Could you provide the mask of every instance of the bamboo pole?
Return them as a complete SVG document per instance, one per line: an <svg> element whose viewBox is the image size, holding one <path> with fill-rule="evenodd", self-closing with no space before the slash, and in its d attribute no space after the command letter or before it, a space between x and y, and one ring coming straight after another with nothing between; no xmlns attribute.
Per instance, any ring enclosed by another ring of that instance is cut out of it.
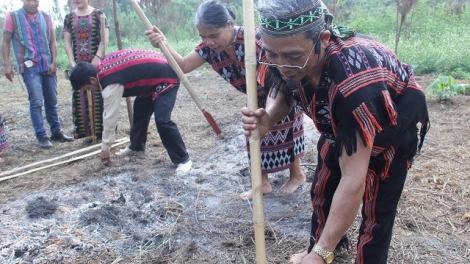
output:
<svg viewBox="0 0 470 264"><path fill-rule="evenodd" d="M101 152L101 150L97 150L83 155L66 160L56 163L44 166L26 171L9 176L4 177L0 178L0 182L1 182L24 175L32 173L41 170L59 165L75 161L86 158L87 157L95 155ZM116 143L111 146L115 147L126 143L130 141L127 139Z"/></svg>
<svg viewBox="0 0 470 264"><path fill-rule="evenodd" d="M93 105L93 101L94 97L92 92L89 90L86 91L87 95L88 105L89 119L91 127L91 135L92 143L95 144L97 139L96 135L95 126L95 117Z"/></svg>
<svg viewBox="0 0 470 264"><path fill-rule="evenodd" d="M37 165L43 165L43 164L52 162L57 160L75 155L95 148L101 146L101 144L97 144L90 146L77 150L67 153L63 155L45 160L38 161L24 166L19 167L0 173L0 176L3 176L11 174L20 171L24 170L28 168L33 167ZM115 141L118 143L122 141L129 141L129 139L127 138L122 138Z"/></svg>
<svg viewBox="0 0 470 264"><path fill-rule="evenodd" d="M255 237L256 255L256 260L257 264L266 264L266 256L264 228L263 192L262 185L261 156L260 151L260 137L259 130L257 129L251 132L251 135L249 139L250 145L250 149L253 203L253 220ZM247 90L247 104L249 109L254 110L258 109L257 85L256 76L256 69L257 65L256 54L256 45L254 19L254 5L252 0L243 0L243 14L244 28L246 80Z"/></svg>
<svg viewBox="0 0 470 264"><path fill-rule="evenodd" d="M160 49L165 56L169 64L183 83L188 92L212 128L219 138L223 139L224 137L223 133L218 125L215 121L210 113L206 111L201 102L194 89L185 75L173 57L170 52L166 47L166 46L160 43L159 46ZM129 0L135 11L145 26L147 30L152 30L153 26L152 25L140 7L138 3L134 0Z"/></svg>

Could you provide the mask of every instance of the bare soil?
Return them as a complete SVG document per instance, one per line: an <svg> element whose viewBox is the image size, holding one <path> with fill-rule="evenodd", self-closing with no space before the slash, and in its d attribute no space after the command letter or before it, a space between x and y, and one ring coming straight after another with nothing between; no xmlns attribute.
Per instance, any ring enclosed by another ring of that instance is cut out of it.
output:
<svg viewBox="0 0 470 264"><path fill-rule="evenodd" d="M238 194L250 188L251 180L239 109L245 105L245 97L210 70L203 68L187 76L196 89L207 111L211 113L225 135L223 141L216 136L186 90L181 86L173 117L179 127L194 165L192 170L187 176L177 177L152 121L145 154L128 158L114 156L110 166L103 165L97 155L38 170L0 182L0 263L255 263L255 250L251 203L239 199ZM398 210L388 263L470 263L470 138L470 96L457 96L445 104L429 101L431 128L421 154L417 157L409 174ZM275 193L288 178L287 171L269 175L275 191L264 196L266 251L268 263L287 263L290 255L307 248L311 211L309 191L316 158L315 146L318 136L308 118L306 118L307 155L301 162L308 181L292 195L279 195ZM4 78L0 79L0 110L5 119L11 148L0 154L4 161L0 166L0 175L10 170L40 161L45 161L90 146L82 139L69 143L54 143L52 150L39 149L30 121L27 94L21 79L16 76L13 85ZM65 133L71 135L73 127L71 113L71 88L61 72L59 79L59 112ZM360 213L350 230L351 249L337 254L335 263L352 263L355 255L355 244ZM128 138L129 124L123 99L117 139ZM419 81L424 88L432 81L434 77L420 76ZM68 157L40 164L29 169L36 168L72 158ZM124 144L112 150L118 151Z"/></svg>

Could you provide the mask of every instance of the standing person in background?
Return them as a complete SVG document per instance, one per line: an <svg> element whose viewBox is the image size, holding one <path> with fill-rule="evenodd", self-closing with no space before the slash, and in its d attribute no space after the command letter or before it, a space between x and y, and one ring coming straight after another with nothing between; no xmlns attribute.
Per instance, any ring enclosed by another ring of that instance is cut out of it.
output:
<svg viewBox="0 0 470 264"><path fill-rule="evenodd" d="M78 62L84 61L96 66L104 55L104 51L108 43L108 26L105 25L104 36L101 36L101 24L100 15L105 14L100 10L89 5L89 0L74 0L75 10L66 15L64 22L64 35L65 49L72 69ZM74 135L75 139L93 136L92 130L91 120L94 120L95 135L97 139L101 139L103 128L102 120L103 106L103 99L98 91L91 91L93 106L92 113L89 113L89 108L87 95L86 91L80 90L74 90L72 96L72 112L74 124Z"/></svg>
<svg viewBox="0 0 470 264"><path fill-rule="evenodd" d="M5 128L1 114L0 115L0 153L10 147L10 145L8 141L8 138L6 134ZM0 163L1 165L4 161L2 157L0 157Z"/></svg>
<svg viewBox="0 0 470 264"><path fill-rule="evenodd" d="M245 135L249 136L252 130L258 128L261 135L274 123L291 110L296 102L300 103L306 114L311 117L321 135L317 144L318 160L312 183L311 196L313 210L311 222L310 245L306 251L292 257L289 263L320 264L333 262L335 248L348 243L345 234L355 219L359 208L362 204L362 219L358 236L356 264L385 264L387 260L397 207L404 185L407 173L417 152L421 147L429 125L429 120L425 96L410 67L404 63L386 46L368 37L355 35L355 31L345 27L334 26L332 16L321 0L258 0L261 35L266 56L260 67L258 78L264 80L263 76L280 75L287 80L285 84L272 89L265 109L252 110L242 108Z"/></svg>
<svg viewBox="0 0 470 264"><path fill-rule="evenodd" d="M53 146L51 140L55 141L68 142L73 141L73 138L67 136L63 133L58 114L57 89L57 47L55 38L53 21L50 15L42 11L38 11L39 0L22 0L23 7L15 11L7 13L5 17L3 30L2 53L5 75L12 83L14 74L11 66L9 57L10 53L10 44L12 41L17 64L18 62L18 69L22 76L28 91L30 106L30 115L35 134L41 148L47 149ZM50 138L47 135L42 114L42 108L44 104L46 118L50 126L52 134Z"/></svg>
<svg viewBox="0 0 470 264"><path fill-rule="evenodd" d="M232 11L217 0L209 0L202 3L196 11L195 24L203 41L196 48L184 57L173 50L158 27L145 31L153 46L157 47L161 43L167 47L184 73L190 72L201 66L207 61L216 72L240 92L246 93L244 45L244 28L234 25L235 16ZM261 161L263 194L272 193L272 187L268 178L268 173L278 172L287 169L291 170L289 180L279 189L278 194L289 194L294 192L306 179L300 165L300 157L305 155L303 124L303 113L299 108L295 108L284 116L279 122L273 125L268 133L261 141ZM267 97L264 89L258 84L258 104L263 108ZM252 189L239 195L244 200L252 199ZM258 37L257 42L257 52L259 53L261 43ZM249 146L247 141L247 147L249 153Z"/></svg>

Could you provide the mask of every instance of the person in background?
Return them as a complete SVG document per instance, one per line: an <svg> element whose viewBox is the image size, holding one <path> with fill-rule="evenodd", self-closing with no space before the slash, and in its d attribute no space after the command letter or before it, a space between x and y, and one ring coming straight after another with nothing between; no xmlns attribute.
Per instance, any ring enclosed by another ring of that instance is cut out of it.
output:
<svg viewBox="0 0 470 264"><path fill-rule="evenodd" d="M66 15L64 22L64 36L65 48L71 69L79 62L84 61L96 66L104 55L104 52L108 42L108 26L105 25L104 36L101 35L101 23L100 16L105 13L89 5L89 0L74 0L75 10ZM91 121L94 120L94 126L96 139L101 139L102 125L103 100L99 92L91 91L91 99L93 106L90 114L89 103L86 91L81 90L73 91L72 98L72 111L74 126L74 135L75 139L84 138L88 138L93 135Z"/></svg>
<svg viewBox="0 0 470 264"><path fill-rule="evenodd" d="M57 84L57 47L53 27L53 21L50 15L45 12L38 10L39 0L22 0L23 5L20 9L7 13L4 20L2 48L2 56L4 64L4 72L7 79L13 82L14 72L9 60L11 43L12 41L18 69L22 76L29 95L30 109L30 115L35 134L41 148L47 149L53 146L51 140L55 141L68 142L73 141L73 137L70 137L64 134L58 115ZM50 126L51 134L50 139L47 135L42 114L42 108L44 104L46 118Z"/></svg>
<svg viewBox="0 0 470 264"><path fill-rule="evenodd" d="M3 119L0 113L0 153L1 153L10 147L10 146L6 132ZM0 158L0 163L1 165L4 161L4 160L1 156Z"/></svg>
<svg viewBox="0 0 470 264"><path fill-rule="evenodd" d="M115 130L119 115L119 108L122 97L135 96L133 112L133 123L130 136L130 145L125 152L134 153L145 150L148 129L150 118L154 114L156 126L162 142L171 160L177 167L175 173L179 175L185 175L190 171L192 164L177 126L171 119L171 115L175 102L180 83L176 74L168 64L164 56L160 52L134 49L128 49L111 53L104 57L96 67L86 62L79 62L72 70L70 76L71 85L74 90L86 89L101 92L104 101L103 122L104 129L103 131L100 158L105 162L110 161L110 149L115 140Z"/></svg>
<svg viewBox="0 0 470 264"><path fill-rule="evenodd" d="M235 25L235 15L231 10L218 1L214 0L203 1L197 9L195 17L195 24L203 41L196 48L184 57L174 51L160 30L156 27L145 32L154 47L157 47L161 43L167 47L184 73L190 72L207 62L211 65L213 69L236 89L241 92L246 93L246 87L244 47L244 28ZM279 189L278 194L291 194L307 179L300 166L300 158L305 155L303 124L303 112L296 107L270 128L269 133L261 140L261 162L263 194L272 193L272 187L268 178L268 174L289 169L290 173L289 180ZM264 88L258 85L258 104L264 107L267 97ZM252 189L240 194L241 199L247 200L252 198ZM257 44L257 52L259 53L261 43L258 37ZM249 154L249 143L247 139L247 149Z"/></svg>
<svg viewBox="0 0 470 264"><path fill-rule="evenodd" d="M317 129L321 134L317 144L318 160L312 183L311 196L313 209L310 236L310 245L307 250L292 257L289 263L332 263L335 249L348 243L346 232L353 222L362 202L362 219L358 236L356 263L383 264L387 259L398 202L405 182L406 176L415 155L420 150L429 127L429 120L425 96L410 67L399 60L390 49L372 38L356 35L354 30L333 25L333 18L321 0L259 0L257 6L265 56L257 76L261 83L271 75L281 75L285 80L284 85L276 86L271 90L266 107L252 111L247 108L242 109L242 120L246 135L250 136L252 130L258 128L261 135L293 108L296 102L300 103L306 114L311 117Z"/></svg>

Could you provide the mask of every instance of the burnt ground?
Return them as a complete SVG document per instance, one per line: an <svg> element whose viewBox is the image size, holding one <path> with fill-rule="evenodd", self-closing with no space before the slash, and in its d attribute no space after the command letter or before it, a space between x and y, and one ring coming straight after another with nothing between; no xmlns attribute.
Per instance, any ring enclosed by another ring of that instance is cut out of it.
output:
<svg viewBox="0 0 470 264"><path fill-rule="evenodd" d="M238 198L239 193L250 188L251 181L239 110L245 103L245 98L209 69L202 68L187 76L207 109L218 123L226 138L222 140L217 137L184 88L180 89L173 117L179 126L194 165L192 171L184 177L174 176L174 166L167 157L152 120L146 154L128 158L114 157L110 166L103 166L97 155L38 170L0 182L0 263L255 263L252 204ZM432 124L422 154L418 156L409 174L399 206L388 263L470 263L470 138L470 96L458 96L444 104L428 101ZM266 251L268 263L286 263L290 255L306 249L311 211L309 190L315 163L317 137L310 120L306 117L307 156L302 159L302 167L307 175L307 182L293 194L284 196L275 194L287 178L287 171L270 175L274 193L264 196ZM95 148L83 153L64 158L58 158L68 153L89 147L83 139L70 143L55 143L52 150L42 150L37 145L30 122L27 94L17 75L12 85L3 76L0 80L0 110L6 121L11 148L0 154L4 161L0 166L0 177L8 177L7 171L41 161L56 160L36 165L30 169L66 160L100 148ZM60 116L65 132L71 135L72 129L70 86L61 73L59 80L59 96ZM360 214L349 231L352 249L338 253L335 263L351 263L355 254L354 248ZM128 138L129 126L125 103L123 99L117 139ZM425 88L434 78L423 76L418 78ZM118 150L127 144L112 149Z"/></svg>

